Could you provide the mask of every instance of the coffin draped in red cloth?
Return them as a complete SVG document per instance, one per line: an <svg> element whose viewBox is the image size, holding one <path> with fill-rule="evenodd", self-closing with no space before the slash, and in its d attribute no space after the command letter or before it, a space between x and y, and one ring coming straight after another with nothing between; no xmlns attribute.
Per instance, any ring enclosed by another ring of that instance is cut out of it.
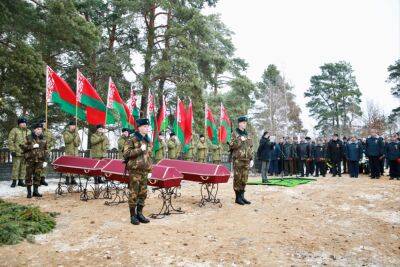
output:
<svg viewBox="0 0 400 267"><path fill-rule="evenodd" d="M150 186L162 188L178 187L180 186L183 175L174 168L172 167L153 165L151 178L148 179L148 185ZM107 165L102 168L102 172L106 179L119 182L128 183L129 179L129 174L127 170L125 173L125 165L122 160L111 160Z"/></svg>
<svg viewBox="0 0 400 267"><path fill-rule="evenodd" d="M198 182L203 183L224 183L228 182L230 176L230 172L225 166L221 165L202 163L187 161L177 160L163 159L156 165L161 166L174 167L175 169L183 174L183 179L186 180Z"/></svg>
<svg viewBox="0 0 400 267"><path fill-rule="evenodd" d="M56 172L92 176L101 176L101 169L112 159L96 159L80 157L72 156L61 156L53 161L52 165Z"/></svg>

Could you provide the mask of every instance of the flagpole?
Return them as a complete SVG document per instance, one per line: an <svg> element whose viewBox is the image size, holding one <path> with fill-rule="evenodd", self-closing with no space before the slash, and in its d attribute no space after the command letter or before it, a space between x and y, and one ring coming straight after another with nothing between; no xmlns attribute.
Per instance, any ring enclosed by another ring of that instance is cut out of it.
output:
<svg viewBox="0 0 400 267"><path fill-rule="evenodd" d="M106 109L105 120L104 125L106 128L107 123L108 107L108 103L109 99L108 97L110 88L111 78L110 76L109 78L108 89L107 94L107 98Z"/></svg>
<svg viewBox="0 0 400 267"><path fill-rule="evenodd" d="M78 71L79 71L77 68L76 77L76 94L75 92L76 96L75 111L75 125L77 129L77 118L78 114L77 116L78 112L78 89L79 91L78 86Z"/></svg>
<svg viewBox="0 0 400 267"><path fill-rule="evenodd" d="M45 94L45 127L47 130L48 112L48 94L47 96L48 92L48 67L46 64L45 71L46 75Z"/></svg>
<svg viewBox="0 0 400 267"><path fill-rule="evenodd" d="M207 138L207 128L206 124L207 120L207 114L208 106L206 101L205 105L205 109L204 124L204 136L206 140Z"/></svg>

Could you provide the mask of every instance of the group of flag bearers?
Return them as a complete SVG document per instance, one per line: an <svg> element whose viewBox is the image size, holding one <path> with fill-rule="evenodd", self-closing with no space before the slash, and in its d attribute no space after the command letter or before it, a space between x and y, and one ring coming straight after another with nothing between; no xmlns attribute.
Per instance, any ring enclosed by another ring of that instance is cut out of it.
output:
<svg viewBox="0 0 400 267"><path fill-rule="evenodd" d="M297 137L289 138L282 138L276 142L274 136L270 136L268 132L265 132L260 140L257 156L261 162L261 172L263 182L268 183L268 174L279 175L295 175L300 177L309 176L317 177L321 174L324 178L329 170L333 177L337 176L341 177L343 171L349 173L350 177L358 179L361 161L365 169L367 159L371 179L379 179L383 174L383 167L386 163L389 168L389 173L390 179L400 179L400 152L399 133L394 133L385 140L377 134L376 129L371 129L368 138L364 139L360 139L353 135L348 139L344 137L341 140L338 135L334 134L330 140L326 138L317 138L314 140L308 137L300 137L299 142Z"/></svg>

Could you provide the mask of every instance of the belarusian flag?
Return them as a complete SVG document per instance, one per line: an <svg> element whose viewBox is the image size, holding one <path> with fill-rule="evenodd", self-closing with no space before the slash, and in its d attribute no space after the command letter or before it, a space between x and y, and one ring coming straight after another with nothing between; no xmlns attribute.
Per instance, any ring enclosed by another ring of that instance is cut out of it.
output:
<svg viewBox="0 0 400 267"><path fill-rule="evenodd" d="M176 114L174 123L173 128L175 133L181 144L182 145L186 144L185 143L185 132L186 122L185 124L186 116L185 107L183 102L178 98L177 103Z"/></svg>
<svg viewBox="0 0 400 267"><path fill-rule="evenodd" d="M231 140L231 122L228 116L225 108L221 101L220 114L220 125L218 133L218 139L220 143L224 143L232 141Z"/></svg>
<svg viewBox="0 0 400 267"><path fill-rule="evenodd" d="M150 93L149 97L149 101L147 107L147 112L150 125L149 126L149 136L153 139L151 140L155 140L156 137L155 136L158 131L157 132L156 125L155 112L154 99L154 95Z"/></svg>
<svg viewBox="0 0 400 267"><path fill-rule="evenodd" d="M157 128L159 132L165 131L167 129L169 122L167 117L166 108L165 96L163 96L162 100L162 104L158 112L157 123Z"/></svg>
<svg viewBox="0 0 400 267"><path fill-rule="evenodd" d="M206 134L213 144L218 144L218 139L217 132L218 132L216 123L211 111L206 102L205 109L205 120Z"/></svg>
<svg viewBox="0 0 400 267"><path fill-rule="evenodd" d="M184 154L185 153L187 152L189 148L189 144L192 138L192 133L193 115L193 111L191 98L190 100L187 112L186 112L185 131L185 141L183 149Z"/></svg>
<svg viewBox="0 0 400 267"><path fill-rule="evenodd" d="M85 106L87 117L86 115L88 124L95 125L104 124L105 119L106 115L106 107L104 103L100 97L97 92L84 75L77 69L77 98L76 96L77 101ZM111 116L110 119L114 119Z"/></svg>
<svg viewBox="0 0 400 267"><path fill-rule="evenodd" d="M74 116L77 115L78 118L82 120L86 120L86 114L84 110L77 102L75 94L66 82L60 77L48 66L46 68L46 103L54 103L58 104L61 110L65 112Z"/></svg>
<svg viewBox="0 0 400 267"><path fill-rule="evenodd" d="M136 120L140 118L140 112L138 107L137 106L137 97L134 89L131 86L130 97L127 102L128 107L131 113L134 117L135 121Z"/></svg>
<svg viewBox="0 0 400 267"><path fill-rule="evenodd" d="M115 120L112 120L113 116L112 118L113 111L116 111L119 115L119 117L121 121L122 127L127 128L134 128L135 126L135 121L128 107L121 98L117 88L110 76L109 81L108 89L107 104L107 109L106 124L113 124Z"/></svg>

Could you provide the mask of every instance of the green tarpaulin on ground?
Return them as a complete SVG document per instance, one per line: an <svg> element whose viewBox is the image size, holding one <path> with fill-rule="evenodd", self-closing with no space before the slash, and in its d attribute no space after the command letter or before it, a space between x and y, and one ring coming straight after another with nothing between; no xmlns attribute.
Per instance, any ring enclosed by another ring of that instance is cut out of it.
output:
<svg viewBox="0 0 400 267"><path fill-rule="evenodd" d="M261 177L260 179L251 179L250 178L246 185L264 185L277 186L294 187L301 184L306 184L310 182L315 181L315 179L303 178L274 178L268 179L268 183L262 183Z"/></svg>

